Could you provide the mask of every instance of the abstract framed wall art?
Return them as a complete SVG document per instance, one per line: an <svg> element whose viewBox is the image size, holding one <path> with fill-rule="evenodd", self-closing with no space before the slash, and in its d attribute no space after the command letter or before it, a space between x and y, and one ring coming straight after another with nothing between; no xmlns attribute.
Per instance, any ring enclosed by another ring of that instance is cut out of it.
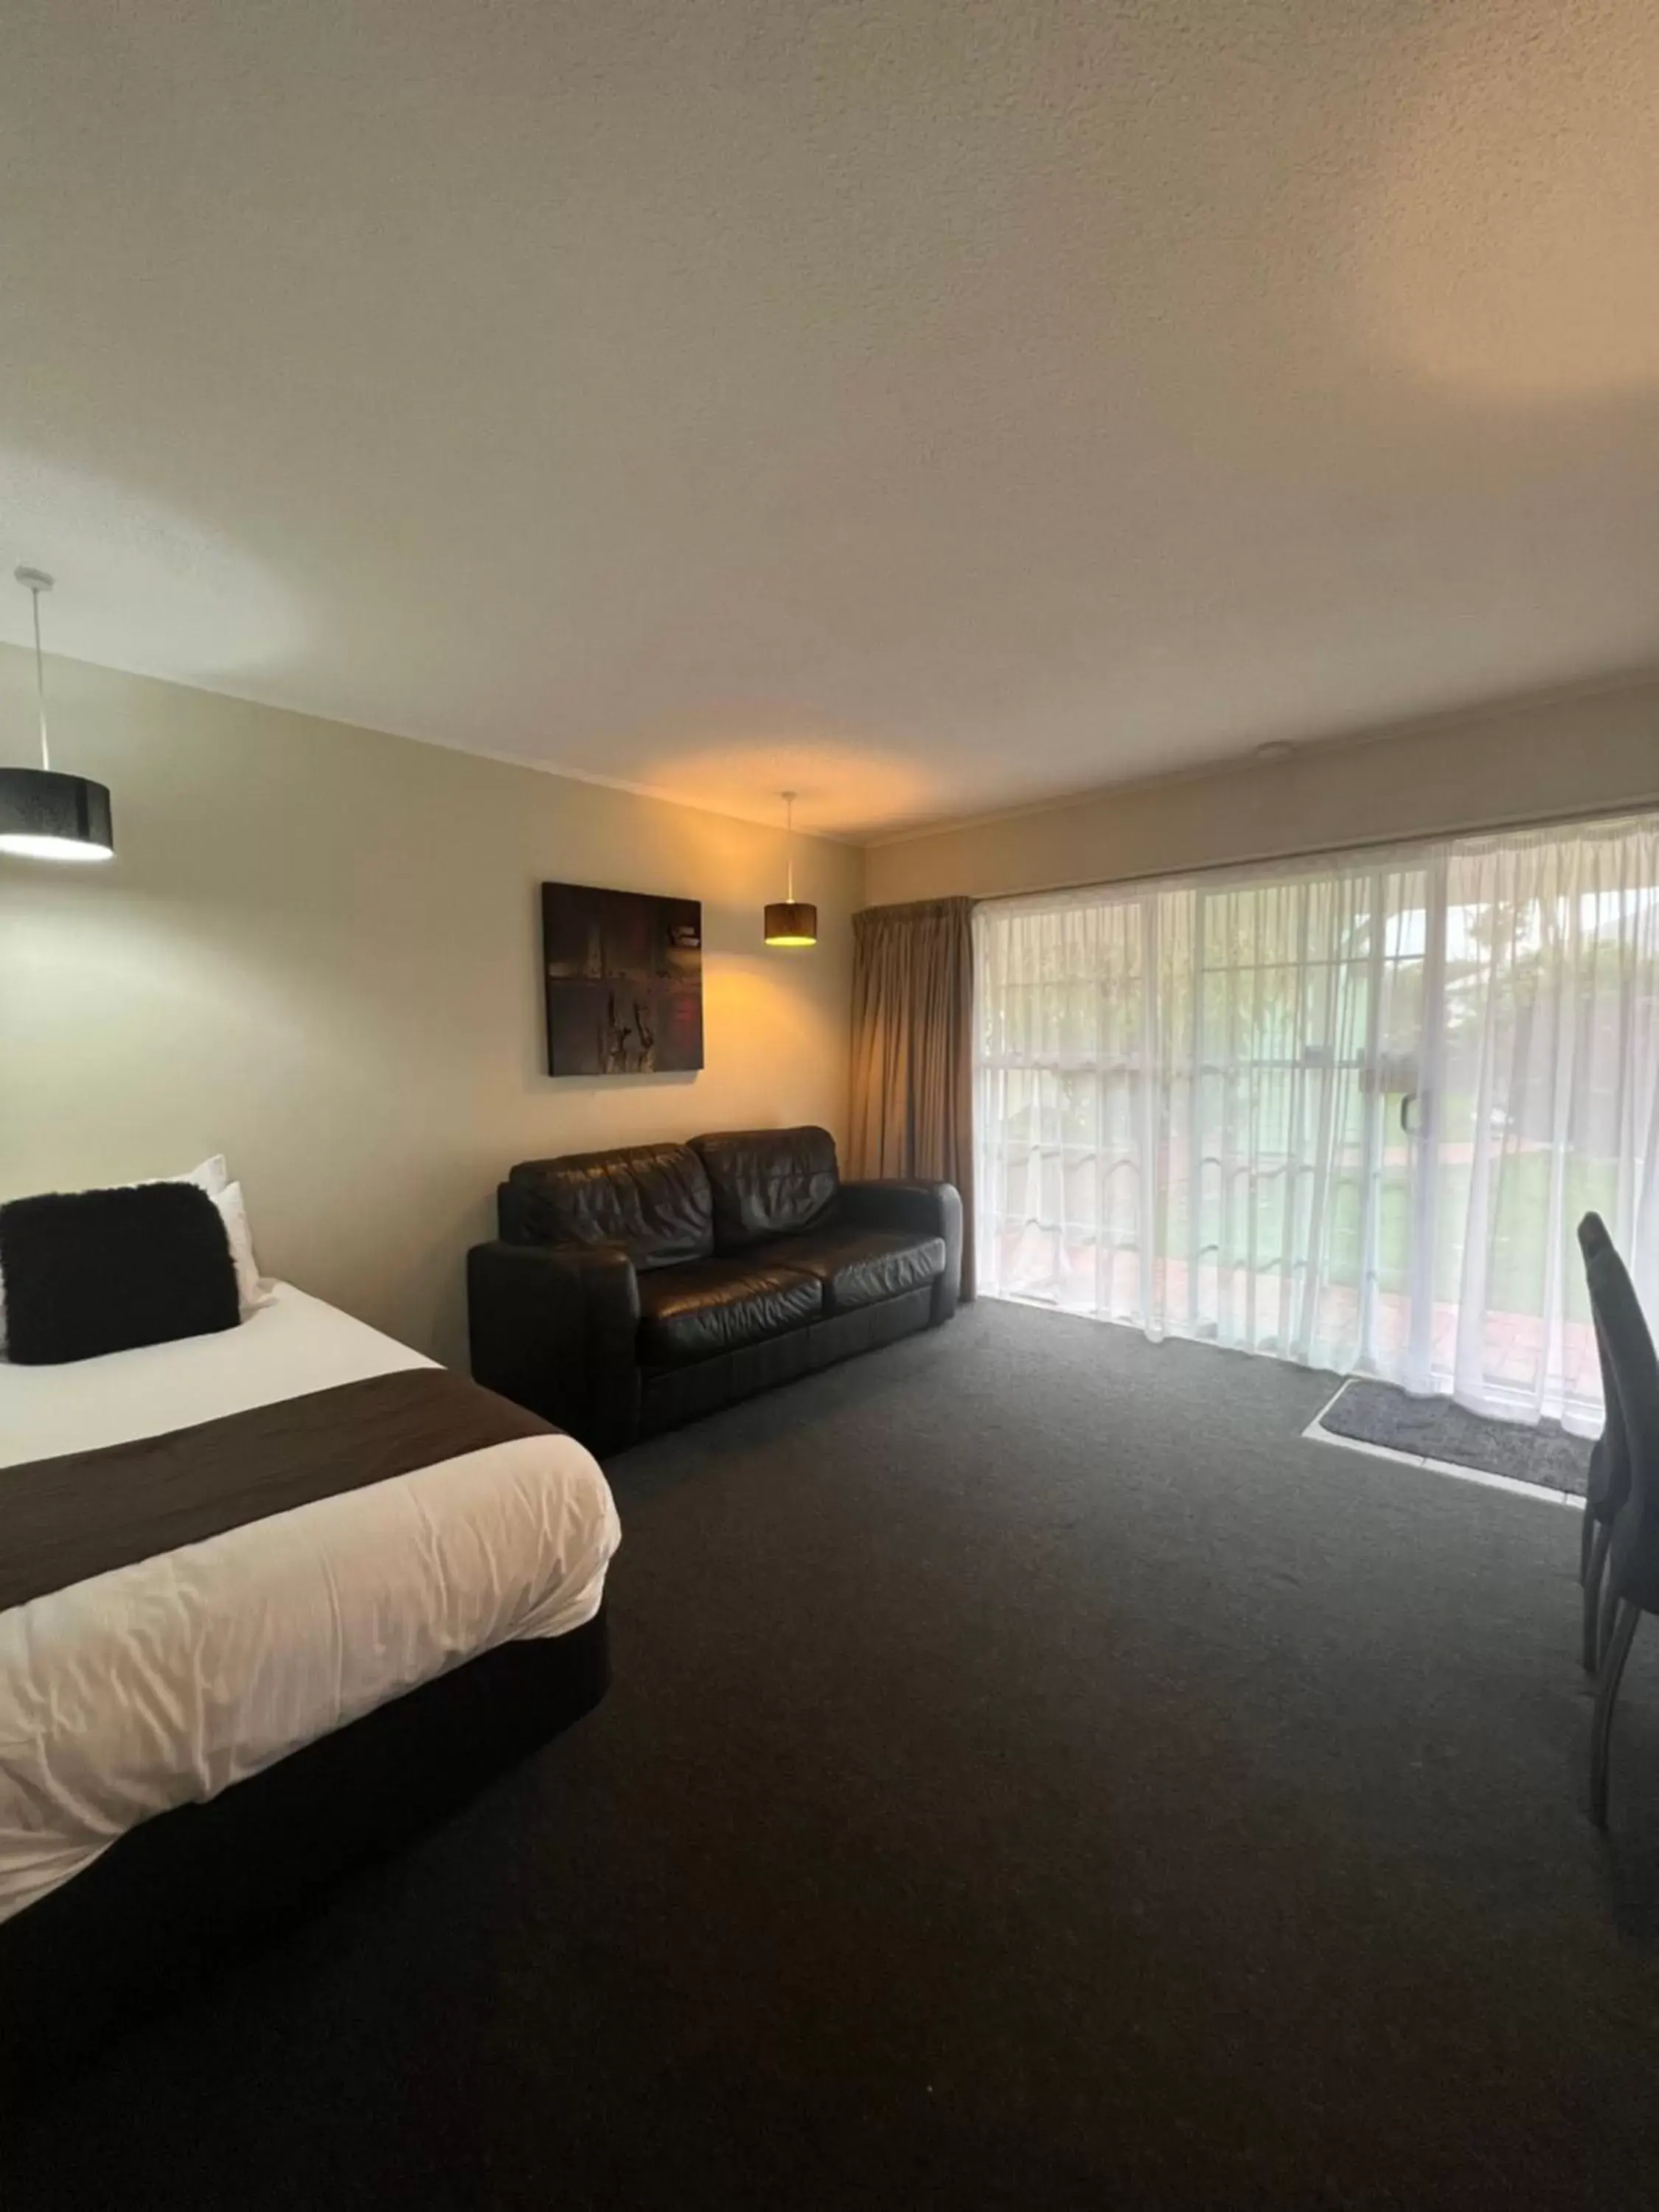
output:
<svg viewBox="0 0 1659 2212"><path fill-rule="evenodd" d="M556 1077L699 1071L703 1066L701 902L563 884L544 884L541 888L544 1000L549 1074Z"/></svg>

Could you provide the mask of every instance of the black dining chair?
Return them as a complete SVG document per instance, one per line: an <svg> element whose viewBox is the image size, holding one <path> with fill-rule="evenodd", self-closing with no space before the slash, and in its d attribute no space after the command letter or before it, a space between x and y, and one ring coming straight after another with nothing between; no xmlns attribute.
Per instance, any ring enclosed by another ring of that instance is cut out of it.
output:
<svg viewBox="0 0 1659 2212"><path fill-rule="evenodd" d="M1611 1374L1609 1414L1617 1408L1628 1474L1627 1493L1613 1522L1605 1554L1604 1636L1599 1638L1599 1680L1592 1727L1589 1815L1598 1827L1607 1826L1611 1724L1624 1668L1643 1612L1659 1611L1659 1359L1630 1277L1598 1218L1589 1215L1579 1231L1591 1304L1603 1356Z"/></svg>
<svg viewBox="0 0 1659 2212"><path fill-rule="evenodd" d="M1591 1449L1581 1533L1580 1579L1583 1589L1581 1653L1584 1670L1595 1674L1601 1660L1601 1594L1607 1554L1613 1526L1626 1499L1630 1485L1629 1452L1608 1352L1598 1319L1596 1338L1603 1386L1604 1422L1602 1432ZM1598 1254L1614 1251L1601 1217L1592 1212L1583 1218L1577 1233L1587 1270Z"/></svg>

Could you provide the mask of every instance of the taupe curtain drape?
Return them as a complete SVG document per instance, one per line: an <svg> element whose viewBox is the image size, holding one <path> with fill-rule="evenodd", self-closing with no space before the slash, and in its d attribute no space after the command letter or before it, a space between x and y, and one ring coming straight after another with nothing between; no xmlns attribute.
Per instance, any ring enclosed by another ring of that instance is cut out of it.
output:
<svg viewBox="0 0 1659 2212"><path fill-rule="evenodd" d="M909 1176L953 1182L961 1194L963 1209L963 1298L972 1297L974 1287L972 1075L972 900L959 897L866 909L854 917L851 1171L857 1176Z"/></svg>

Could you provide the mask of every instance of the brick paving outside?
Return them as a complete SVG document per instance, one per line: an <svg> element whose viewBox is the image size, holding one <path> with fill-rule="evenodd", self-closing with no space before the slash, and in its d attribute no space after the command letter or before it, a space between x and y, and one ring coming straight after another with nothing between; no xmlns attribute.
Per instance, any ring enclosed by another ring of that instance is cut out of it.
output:
<svg viewBox="0 0 1659 2212"><path fill-rule="evenodd" d="M1140 1327L1139 1254L1119 1249L1109 1255L1109 1285L1104 1307L1100 1302L1094 1246L1079 1239L1066 1245L1059 1297L1048 1295L1046 1285L1022 1291L1012 1267L1023 1231L1011 1231L1005 1241L1006 1294L1026 1302L1055 1305L1060 1310ZM1486 1314L1482 1331L1481 1371L1487 1383L1526 1393L1533 1388L1546 1352L1547 1324L1537 1316L1495 1310ZM1565 1397L1594 1406L1601 1402L1601 1374L1592 1324L1568 1318L1557 1328L1553 1364ZM1252 1348L1273 1353L1282 1286L1278 1273L1249 1275L1237 1268L1228 1273L1228 1307L1234 1326L1220 1340L1240 1342L1252 1286L1257 1319ZM1380 1289L1375 1293L1371 1337L1375 1365L1390 1369L1405 1351L1411 1323L1410 1302L1404 1293ZM1322 1292L1317 1342L1328 1346L1358 1346L1359 1292L1354 1285L1330 1285ZM1191 1326L1187 1262L1170 1260L1154 1267L1170 1334L1215 1336L1215 1328ZM1436 1302L1431 1326L1431 1366L1449 1384L1455 1358L1459 1308L1449 1302ZM1201 1270L1200 1314L1212 1322L1218 1313L1219 1290L1215 1270Z"/></svg>

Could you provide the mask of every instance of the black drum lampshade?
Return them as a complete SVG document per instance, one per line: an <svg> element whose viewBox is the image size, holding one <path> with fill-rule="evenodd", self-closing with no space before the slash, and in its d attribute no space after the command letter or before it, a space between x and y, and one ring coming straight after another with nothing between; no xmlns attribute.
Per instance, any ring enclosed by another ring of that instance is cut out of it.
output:
<svg viewBox="0 0 1659 2212"><path fill-rule="evenodd" d="M817 939L817 920L815 904L791 900L768 903L764 910L764 936L767 945L782 947L814 945Z"/></svg>
<svg viewBox="0 0 1659 2212"><path fill-rule="evenodd" d="M113 856L111 795L102 783L52 769L48 739L44 665L41 646L40 601L42 593L52 588L52 578L39 569L19 567L15 578L31 592L39 721L40 767L0 765L0 857L74 861L106 860Z"/></svg>
<svg viewBox="0 0 1659 2212"><path fill-rule="evenodd" d="M793 872L793 792L781 793L786 805L786 843L787 872L786 896L784 901L768 902L764 908L764 942L771 947L811 947L817 942L817 916L815 904L795 900Z"/></svg>
<svg viewBox="0 0 1659 2212"><path fill-rule="evenodd" d="M106 786L88 779L43 769L0 766L0 854L69 861L102 860L113 857L111 796Z"/></svg>

